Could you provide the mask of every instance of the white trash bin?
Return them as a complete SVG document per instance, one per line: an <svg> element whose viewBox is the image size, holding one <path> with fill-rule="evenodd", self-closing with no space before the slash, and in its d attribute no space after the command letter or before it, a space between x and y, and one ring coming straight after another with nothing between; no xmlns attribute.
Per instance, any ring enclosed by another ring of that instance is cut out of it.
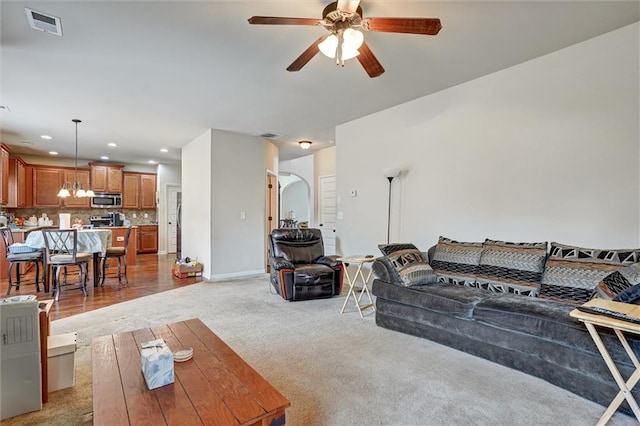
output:
<svg viewBox="0 0 640 426"><path fill-rule="evenodd" d="M50 392L74 386L75 382L75 356L77 337L77 332L56 335L52 335L48 337L48 391Z"/></svg>

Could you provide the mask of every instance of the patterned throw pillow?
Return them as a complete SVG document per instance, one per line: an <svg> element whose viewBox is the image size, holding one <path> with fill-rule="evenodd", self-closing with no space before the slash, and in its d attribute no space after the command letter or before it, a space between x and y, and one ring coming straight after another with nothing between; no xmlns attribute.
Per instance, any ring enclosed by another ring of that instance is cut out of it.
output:
<svg viewBox="0 0 640 426"><path fill-rule="evenodd" d="M576 303L582 303L588 301L593 295L597 285L608 275L622 267L637 263L640 258L640 249L620 249L606 250L586 248L564 245L552 241L549 257L544 271L540 293L540 297Z"/></svg>
<svg viewBox="0 0 640 426"><path fill-rule="evenodd" d="M544 269L547 252L547 242L535 243L494 241L487 239L483 245L476 281L477 286L497 292L509 292L537 297Z"/></svg>
<svg viewBox="0 0 640 426"><path fill-rule="evenodd" d="M595 297L610 300L615 300L618 295L631 287L640 283L640 263L635 263L611 273L603 278L601 282L596 286L595 293Z"/></svg>
<svg viewBox="0 0 640 426"><path fill-rule="evenodd" d="M438 281L452 283L472 287L476 287L476 277L482 250L482 243L478 242L459 242L440 236L434 252L433 258L430 263L438 277Z"/></svg>
<svg viewBox="0 0 640 426"><path fill-rule="evenodd" d="M427 262L423 254L412 244L389 244L377 246L384 255L384 262L391 266L397 271L402 285L407 286L423 285L436 282L436 276L434 272Z"/></svg>

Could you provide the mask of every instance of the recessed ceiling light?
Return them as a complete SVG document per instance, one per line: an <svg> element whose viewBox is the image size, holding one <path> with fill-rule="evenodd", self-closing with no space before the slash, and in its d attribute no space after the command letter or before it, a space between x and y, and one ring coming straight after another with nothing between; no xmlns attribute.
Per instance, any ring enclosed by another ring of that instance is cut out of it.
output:
<svg viewBox="0 0 640 426"><path fill-rule="evenodd" d="M107 160L110 158L107 156L101 156L100 158L103 160Z"/></svg>
<svg viewBox="0 0 640 426"><path fill-rule="evenodd" d="M112 142L107 144L109 145L107 146L112 147L117 147L117 144Z"/></svg>
<svg viewBox="0 0 640 426"><path fill-rule="evenodd" d="M148 163L152 164L156 164L156 161L154 160L148 160Z"/></svg>
<svg viewBox="0 0 640 426"><path fill-rule="evenodd" d="M168 151L169 150L165 148L161 148L160 151L164 153L167 153Z"/></svg>
<svg viewBox="0 0 640 426"><path fill-rule="evenodd" d="M42 135L40 136L42 139L51 140L52 138L52 137L48 135Z"/></svg>
<svg viewBox="0 0 640 426"><path fill-rule="evenodd" d="M58 155L58 152L54 151L49 151L49 154L52 155Z"/></svg>

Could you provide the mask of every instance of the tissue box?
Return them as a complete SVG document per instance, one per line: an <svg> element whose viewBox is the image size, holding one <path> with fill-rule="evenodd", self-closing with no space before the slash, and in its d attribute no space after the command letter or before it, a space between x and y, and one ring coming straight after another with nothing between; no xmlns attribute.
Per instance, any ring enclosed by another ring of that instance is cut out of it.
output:
<svg viewBox="0 0 640 426"><path fill-rule="evenodd" d="M154 389L169 384L174 383L174 365L173 354L162 338L141 344L141 360L142 370L148 389Z"/></svg>

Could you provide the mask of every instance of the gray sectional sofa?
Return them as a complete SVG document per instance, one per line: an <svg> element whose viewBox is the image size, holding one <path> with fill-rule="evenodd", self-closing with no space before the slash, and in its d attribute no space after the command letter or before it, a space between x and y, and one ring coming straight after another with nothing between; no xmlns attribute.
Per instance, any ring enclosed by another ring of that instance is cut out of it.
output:
<svg viewBox="0 0 640 426"><path fill-rule="evenodd" d="M540 378L588 399L607 406L618 392L618 388L584 325L569 316L569 312L588 298L598 294L611 296L634 288L634 281L640 282L638 271L639 250L595 250L552 243L549 251L546 243L510 243L487 240L483 243L460 243L441 237L437 245L429 249L429 267L422 267L414 245L381 246L384 255L373 263L375 278L371 291L376 297L376 322L379 326L429 339ZM605 333L604 340L625 378L635 369L613 333ZM633 348L640 349L640 339L629 339ZM631 413L626 401L621 410Z"/></svg>

